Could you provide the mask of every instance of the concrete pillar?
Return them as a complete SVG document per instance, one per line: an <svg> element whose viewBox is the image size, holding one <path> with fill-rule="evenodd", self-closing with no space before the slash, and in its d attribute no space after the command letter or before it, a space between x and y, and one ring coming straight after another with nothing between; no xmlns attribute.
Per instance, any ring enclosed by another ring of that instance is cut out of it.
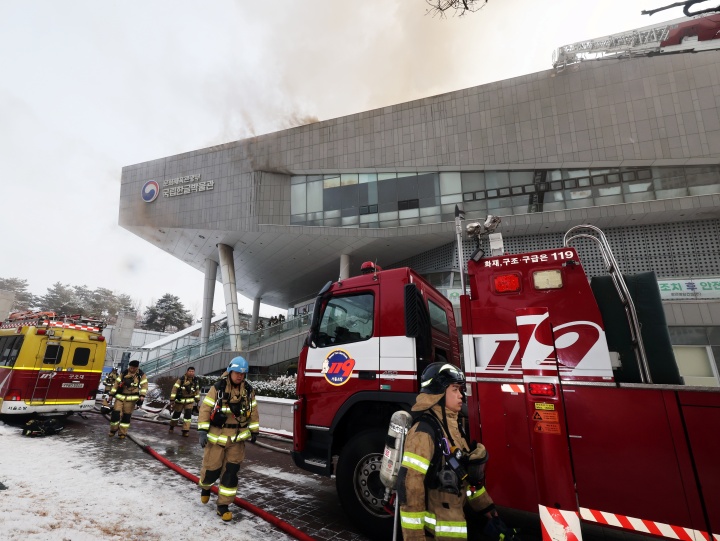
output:
<svg viewBox="0 0 720 541"><path fill-rule="evenodd" d="M259 312L261 297L255 297L254 300L252 313L250 325L250 332L255 332L259 317Z"/></svg>
<svg viewBox="0 0 720 541"><path fill-rule="evenodd" d="M210 332L211 323L216 280L218 264L214 260L206 259L205 264L205 270L204 291L202 313L202 324L200 337L202 350L202 354L205 354Z"/></svg>
<svg viewBox="0 0 720 541"><path fill-rule="evenodd" d="M236 283L236 279L233 255L233 248L223 244L218 244L221 273L226 309L231 350L238 352L242 349L241 342Z"/></svg>
<svg viewBox="0 0 720 541"><path fill-rule="evenodd" d="M347 254L341 254L340 259L340 265L339 280L343 280L350 277L350 256Z"/></svg>

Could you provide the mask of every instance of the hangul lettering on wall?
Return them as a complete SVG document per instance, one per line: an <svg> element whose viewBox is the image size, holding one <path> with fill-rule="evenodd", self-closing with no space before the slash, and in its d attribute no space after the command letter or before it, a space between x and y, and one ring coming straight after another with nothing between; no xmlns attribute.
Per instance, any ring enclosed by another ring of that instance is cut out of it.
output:
<svg viewBox="0 0 720 541"><path fill-rule="evenodd" d="M174 187L169 189L169 193L170 197L173 197L177 195L176 192L177 188Z"/></svg>
<svg viewBox="0 0 720 541"><path fill-rule="evenodd" d="M540 257L540 261L545 262L548 260L548 254L541 254Z"/></svg>
<svg viewBox="0 0 720 541"><path fill-rule="evenodd" d="M515 257L512 257L511 259L511 263L514 265L519 264L519 259Z"/></svg>
<svg viewBox="0 0 720 541"><path fill-rule="evenodd" d="M198 190L198 184L196 183L194 183L190 185L191 192L197 192Z"/></svg>
<svg viewBox="0 0 720 541"><path fill-rule="evenodd" d="M489 260L485 260L484 262L484 266L487 267L491 267L491 262Z"/></svg>
<svg viewBox="0 0 720 541"><path fill-rule="evenodd" d="M702 290L707 291L709 291L713 289L712 284L711 282L700 282L699 284Z"/></svg>
<svg viewBox="0 0 720 541"><path fill-rule="evenodd" d="M166 179L166 180L163 181L163 187L167 187L169 185L170 181Z"/></svg>
<svg viewBox="0 0 720 541"><path fill-rule="evenodd" d="M213 190L214 188L214 180L208 180L210 181L206 181L206 189L209 190Z"/></svg>
<svg viewBox="0 0 720 541"><path fill-rule="evenodd" d="M532 255L531 257L531 261L534 263L538 263L539 261L539 256L537 255Z"/></svg>
<svg viewBox="0 0 720 541"><path fill-rule="evenodd" d="M528 263L530 261L530 257L528 256L524 256L523 255L522 260L524 263Z"/></svg>
<svg viewBox="0 0 720 541"><path fill-rule="evenodd" d="M510 259L508 258L504 258L502 261L503 265L509 265L510 263Z"/></svg>
<svg viewBox="0 0 720 541"><path fill-rule="evenodd" d="M191 186L187 185L183 187L183 194L190 194L190 187Z"/></svg>
<svg viewBox="0 0 720 541"><path fill-rule="evenodd" d="M501 266L500 264L500 260L494 259L496 260L492 260L492 266L496 266L497 267Z"/></svg>
<svg viewBox="0 0 720 541"><path fill-rule="evenodd" d="M671 290L670 288L670 284L665 283L661 283L659 284L661 292L662 291L666 291L666 292Z"/></svg>
<svg viewBox="0 0 720 541"><path fill-rule="evenodd" d="M198 183L198 191L201 192L206 190L206 182L202 181Z"/></svg>
<svg viewBox="0 0 720 541"><path fill-rule="evenodd" d="M168 196L169 198L169 190L167 189L163 189L163 197L167 198Z"/></svg>
<svg viewBox="0 0 720 541"><path fill-rule="evenodd" d="M678 290L682 290L682 285L679 283L672 283L672 289L673 291Z"/></svg>

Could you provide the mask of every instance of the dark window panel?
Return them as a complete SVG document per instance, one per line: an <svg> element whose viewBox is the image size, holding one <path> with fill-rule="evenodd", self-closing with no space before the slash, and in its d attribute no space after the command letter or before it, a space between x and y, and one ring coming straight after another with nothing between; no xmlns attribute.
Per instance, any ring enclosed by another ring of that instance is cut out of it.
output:
<svg viewBox="0 0 720 541"><path fill-rule="evenodd" d="M370 214L373 214L378 212L378 205L376 204L372 205L369 205L368 209Z"/></svg>
<svg viewBox="0 0 720 541"><path fill-rule="evenodd" d="M403 200L416 199L418 196L418 182L417 177L413 176L408 177L397 178L397 196L398 200Z"/></svg>
<svg viewBox="0 0 720 541"><path fill-rule="evenodd" d="M325 211L332 210L337 210L341 208L341 188L336 188L323 189L323 208Z"/></svg>
<svg viewBox="0 0 720 541"><path fill-rule="evenodd" d="M417 176L418 190L417 196L420 199L435 197L439 196L439 181L438 176L435 172L431 174L423 174Z"/></svg>

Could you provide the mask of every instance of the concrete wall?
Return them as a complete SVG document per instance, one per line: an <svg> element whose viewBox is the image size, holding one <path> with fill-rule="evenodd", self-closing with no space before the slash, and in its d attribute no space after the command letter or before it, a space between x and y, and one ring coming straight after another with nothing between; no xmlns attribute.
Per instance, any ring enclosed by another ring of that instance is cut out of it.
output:
<svg viewBox="0 0 720 541"><path fill-rule="evenodd" d="M293 430L293 404L295 400L269 397L257 397L261 428L266 429L284 431L292 434Z"/></svg>

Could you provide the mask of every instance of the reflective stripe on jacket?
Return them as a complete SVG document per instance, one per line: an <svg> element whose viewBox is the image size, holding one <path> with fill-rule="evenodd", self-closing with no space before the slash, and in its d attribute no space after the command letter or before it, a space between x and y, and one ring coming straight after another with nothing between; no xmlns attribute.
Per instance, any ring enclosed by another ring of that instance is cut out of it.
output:
<svg viewBox="0 0 720 541"><path fill-rule="evenodd" d="M218 389L213 385L200 404L198 419L198 430L208 431L208 442L222 446L232 443L240 442L250 439L252 433L259 432L259 415L254 390L248 396L245 381L239 386L233 386L227 381L219 411L228 416L224 427L218 427L210 425L210 416L218 400ZM241 410L240 414L236 417L232 411L233 407L236 411Z"/></svg>

